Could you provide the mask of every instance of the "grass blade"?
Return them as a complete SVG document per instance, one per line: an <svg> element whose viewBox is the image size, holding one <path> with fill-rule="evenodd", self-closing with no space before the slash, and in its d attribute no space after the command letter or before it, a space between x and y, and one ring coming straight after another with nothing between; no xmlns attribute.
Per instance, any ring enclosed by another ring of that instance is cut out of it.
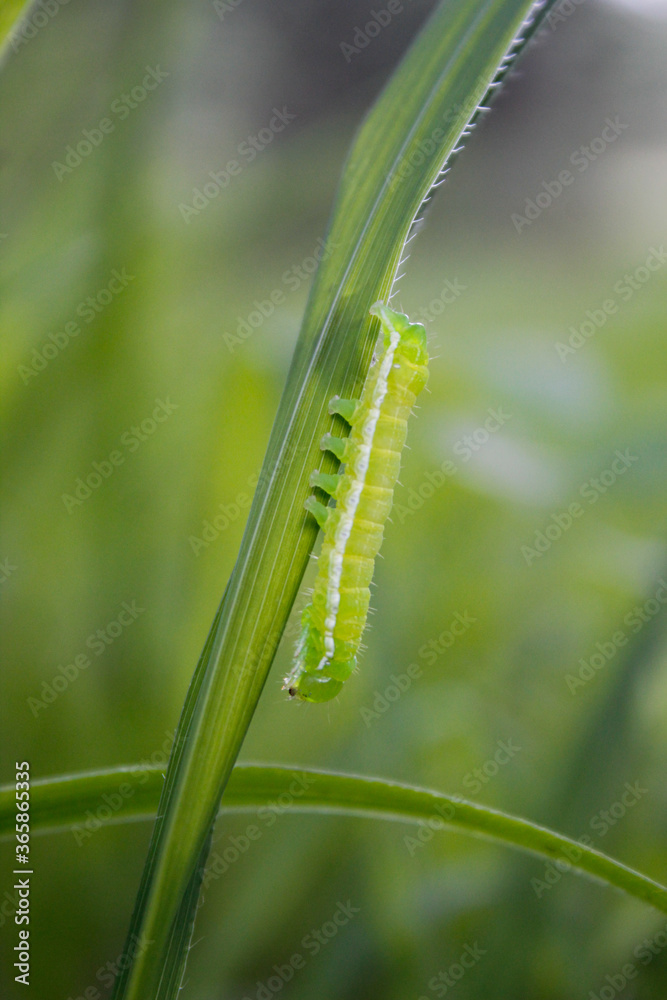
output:
<svg viewBox="0 0 667 1000"><path fill-rule="evenodd" d="M439 7L413 45L359 133L346 167L327 236L330 253L316 277L237 562L186 702L129 933L152 941L117 981L115 1000L150 1000L164 975L169 940L181 940L172 927L217 813L218 806L264 684L316 536L315 524L304 512L303 503L309 492L308 473L320 462L319 439L332 425L325 406L334 393L349 395L358 390L368 368L378 325L367 314L372 302L388 298L415 215L483 100L521 49L548 6L521 0L450 0ZM326 472L333 468L332 460L320 463Z"/></svg>
<svg viewBox="0 0 667 1000"><path fill-rule="evenodd" d="M414 824L439 822L445 828L487 839L553 860L563 860L576 870L623 891L667 914L667 887L596 850L537 824L454 796L384 780L323 771L271 765L235 765L223 802L223 811L253 811L278 797L288 810L299 813L317 813L365 817ZM31 823L33 832L72 828L85 822L86 814L100 805L101 795L117 793L119 787L140 773L145 779L132 797L125 797L113 819L114 823L148 818L155 813L163 782L163 770L128 767L34 781L31 790ZM8 839L13 833L15 787L0 787L0 839ZM186 914L194 909L199 884L190 888L195 900L185 898L183 908ZM183 933L186 947L190 929L185 918L175 932ZM179 952L184 958L185 948L181 940ZM299 794L293 793L296 781Z"/></svg>

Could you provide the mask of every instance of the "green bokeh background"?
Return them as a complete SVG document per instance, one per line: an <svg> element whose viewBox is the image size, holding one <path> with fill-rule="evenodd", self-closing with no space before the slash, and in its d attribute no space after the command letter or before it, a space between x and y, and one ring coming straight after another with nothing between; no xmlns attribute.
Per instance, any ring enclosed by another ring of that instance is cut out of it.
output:
<svg viewBox="0 0 667 1000"><path fill-rule="evenodd" d="M414 0L363 50L346 60L340 48L371 17L368 3L248 0L229 10L209 4L74 1L8 54L2 73L3 509L3 671L2 781L12 781L14 760L29 760L34 777L149 759L169 744L195 663L234 561L308 292L307 273L354 129L432 5ZM589 0L544 32L447 179L413 248L396 303L427 324L434 357L430 387L412 427L393 518L376 575L375 612L361 669L338 700L326 706L290 705L280 690L293 639L280 650L241 757L372 773L462 794L577 835L665 882L667 695L663 606L635 633L625 617L655 594L665 577L666 265L625 301L613 286L666 240L666 18ZM307 962L279 992L286 998L437 997L429 982L476 942L486 955L446 995L459 998L588 999L630 962L640 971L621 995L656 1000L667 991L667 949L644 966L635 949L665 927L665 918L603 887L566 874L537 894L545 863L445 832L415 847L415 830L365 821L279 816L204 894L185 999L258 998L259 986L298 951ZM11 851L2 850L2 995L61 999L111 995L98 970L120 955L150 833L148 823L33 838L32 985L12 982ZM179 208L268 123L276 106L297 117L186 224ZM510 218L568 166L576 179L519 234ZM561 360L555 347L610 297L619 308L580 349ZM360 912L315 956L301 942L349 899ZM53 166L106 116L115 129L60 181ZM571 692L566 679L621 629L628 640L587 683ZM584 512L530 564L521 550L577 500ZM109 109L158 64L169 76L123 120ZM638 458L593 504L580 493L585 483L611 467L617 448ZM86 642L134 600L143 611L98 657ZM600 135L608 117L628 126L582 173L569 157ZM107 286L114 268L133 276L126 288L87 323L76 309ZM62 500L117 449L124 461L78 506ZM50 705L31 702L81 652L92 662ZM278 288L285 298L243 343L230 345L239 325ZM446 631L457 613L477 619L434 663L423 647ZM627 781L647 791L601 835L599 815L620 799ZM467 460L459 441L483 427L490 408L509 416ZM158 398L176 407L135 449L124 434L151 417ZM218 823L214 848L220 855L253 819L239 816ZM81 330L39 370L35 358L73 320ZM413 662L422 673L396 701L388 685ZM457 471L432 492L427 476L449 459ZM493 767L499 739L521 748L508 763Z"/></svg>

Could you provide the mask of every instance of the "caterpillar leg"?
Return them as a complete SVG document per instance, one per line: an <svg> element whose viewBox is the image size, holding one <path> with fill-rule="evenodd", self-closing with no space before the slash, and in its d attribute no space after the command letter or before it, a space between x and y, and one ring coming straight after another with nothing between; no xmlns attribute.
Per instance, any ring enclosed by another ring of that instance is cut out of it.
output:
<svg viewBox="0 0 667 1000"><path fill-rule="evenodd" d="M329 451L335 455L341 462L345 462L347 457L349 457L349 452L350 444L349 439L338 438L328 433L322 437L320 446L323 451Z"/></svg>
<svg viewBox="0 0 667 1000"><path fill-rule="evenodd" d="M335 497L338 485L342 477L339 475L328 474L315 470L311 475L309 481L310 486L319 488L323 490L331 496Z"/></svg>
<svg viewBox="0 0 667 1000"><path fill-rule="evenodd" d="M328 411L331 415L338 414L344 418L348 424L352 424L356 412L360 404L360 400L351 400L343 399L338 396L334 396L329 402L328 407Z"/></svg>
<svg viewBox="0 0 667 1000"><path fill-rule="evenodd" d="M313 514L320 528L324 529L327 521L333 509L324 505L313 496L307 498L304 504L306 510Z"/></svg>

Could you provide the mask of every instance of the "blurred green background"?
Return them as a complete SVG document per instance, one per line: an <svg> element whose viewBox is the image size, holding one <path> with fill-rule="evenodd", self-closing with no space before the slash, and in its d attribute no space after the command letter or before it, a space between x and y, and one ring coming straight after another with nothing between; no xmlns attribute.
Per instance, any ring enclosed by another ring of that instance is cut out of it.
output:
<svg viewBox="0 0 667 1000"><path fill-rule="evenodd" d="M412 0L363 50L342 52L383 4L267 0L209 4L74 1L10 45L2 73L2 115L3 539L3 663L2 781L13 781L14 761L29 760L33 777L165 757L195 663L234 560L307 296L313 260L353 131L433 4ZM467 147L428 214L394 303L426 322L434 356L430 386L414 424L376 581L375 612L361 669L338 700L326 706L291 705L280 690L294 635L283 642L241 757L376 774L458 793L556 827L666 881L667 752L664 609L667 380L665 301L667 3L625 5L588 0L562 6ZM273 813L255 818L262 836L205 889L184 998L330 997L585 998L660 998L667 992L666 919L610 890L492 845L441 832L416 844L414 827ZM3 997L110 997L106 965L120 956L151 830L144 823L33 838L32 986L13 983L12 854L2 850ZM303 940L348 901L360 911L315 953ZM254 817L221 820L213 849L220 857ZM269 978L297 952L306 960L286 985ZM413 663L419 675L396 700L391 678ZM466 946L485 953L455 982ZM447 632L456 615L474 620L452 644ZM634 805L620 806L626 783L640 786ZM291 119L280 132L268 128L276 109ZM639 975L620 985L619 970L629 962ZM233 158L243 169L212 182ZM555 182L563 169L573 178L559 193Z"/></svg>

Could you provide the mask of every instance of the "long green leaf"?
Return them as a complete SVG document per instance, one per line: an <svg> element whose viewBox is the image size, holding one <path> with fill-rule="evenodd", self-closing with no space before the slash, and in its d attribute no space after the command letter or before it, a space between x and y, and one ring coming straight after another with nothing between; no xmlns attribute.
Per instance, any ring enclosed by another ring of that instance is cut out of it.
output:
<svg viewBox="0 0 667 1000"><path fill-rule="evenodd" d="M317 274L238 558L184 708L129 933L152 942L118 978L116 1000L149 1000L158 994L160 980L173 978L165 967L170 941L182 939L172 926L196 869L221 798L260 695L315 540L316 526L303 510L310 470L320 463L319 439L332 426L326 407L332 394L352 395L359 389L369 365L378 324L367 315L372 302L389 297L405 244L419 207L458 144L462 133L548 7L523 0L450 0L441 4L411 48L358 135L344 173L327 236L331 253Z"/></svg>
<svg viewBox="0 0 667 1000"><path fill-rule="evenodd" d="M281 808L295 812L349 815L443 827L496 841L558 862L615 887L667 913L667 887L592 848L529 821L454 796L379 779L272 765L236 765L230 778L223 802L223 811L252 811L280 798ZM71 830L80 844L104 825L153 817L164 780L161 768L122 768L34 781L31 788L31 831ZM0 788L0 840L12 836L15 810L13 785Z"/></svg>

